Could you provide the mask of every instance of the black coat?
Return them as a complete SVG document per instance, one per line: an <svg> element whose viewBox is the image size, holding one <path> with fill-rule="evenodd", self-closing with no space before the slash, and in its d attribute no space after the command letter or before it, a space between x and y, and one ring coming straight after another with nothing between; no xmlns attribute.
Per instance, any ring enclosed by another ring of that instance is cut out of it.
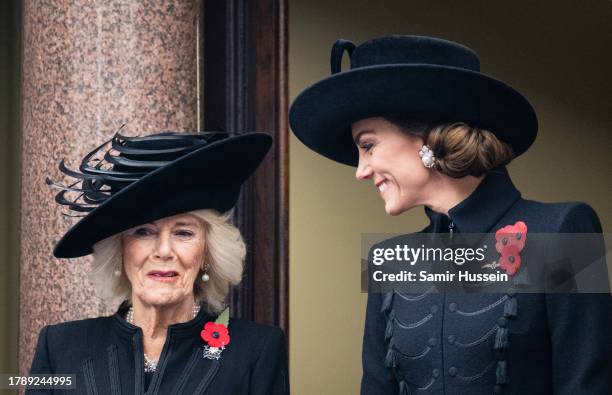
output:
<svg viewBox="0 0 612 395"><path fill-rule="evenodd" d="M476 395L497 393L526 395L569 394L607 395L612 393L610 384L612 349L612 306L610 294L540 294L511 292L504 294L461 294L439 293L407 294L392 292L387 294L369 293L363 344L363 365L362 394L465 394ZM447 232L450 225L456 233L488 233L518 221L525 221L529 233L601 233L601 227L595 212L584 203L547 204L523 199L512 183L505 168L500 168L488 175L468 198L449 211L449 217L426 209L431 222L424 232ZM605 266L598 268L601 278L607 279L607 272Z"/></svg>
<svg viewBox="0 0 612 395"><path fill-rule="evenodd" d="M189 322L170 326L157 368L149 384L147 394L262 394L289 394L285 337L280 329L239 319L231 319L229 325L230 342L218 360L203 359L200 332L204 324L215 319L202 310L196 318ZM27 393L80 394L144 394L145 387L142 334L141 329L127 323L123 318L125 311L121 309L113 316L62 323L44 327L40 334L31 370L32 374L54 373L59 374L76 374L76 390L32 390Z"/></svg>

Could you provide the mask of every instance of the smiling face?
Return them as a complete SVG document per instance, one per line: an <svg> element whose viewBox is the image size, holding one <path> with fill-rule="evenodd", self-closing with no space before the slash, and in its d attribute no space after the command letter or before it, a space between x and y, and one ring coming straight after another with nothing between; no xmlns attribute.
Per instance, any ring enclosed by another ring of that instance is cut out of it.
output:
<svg viewBox="0 0 612 395"><path fill-rule="evenodd" d="M138 226L122 233L122 245L123 267L132 288L132 300L138 298L143 304L161 307L182 303L189 299L193 300L193 286L197 276L203 264L205 248L205 226L202 220L191 214L182 214L165 218L147 224Z"/></svg>
<svg viewBox="0 0 612 395"><path fill-rule="evenodd" d="M356 173L356 178L362 180L371 179L385 203L385 211L390 215L397 215L418 205L424 204L429 193L429 188L434 172L424 166L418 153L423 145L423 141L420 137L403 132L398 126L380 117L360 120L352 125L352 132L359 154L359 163Z"/></svg>

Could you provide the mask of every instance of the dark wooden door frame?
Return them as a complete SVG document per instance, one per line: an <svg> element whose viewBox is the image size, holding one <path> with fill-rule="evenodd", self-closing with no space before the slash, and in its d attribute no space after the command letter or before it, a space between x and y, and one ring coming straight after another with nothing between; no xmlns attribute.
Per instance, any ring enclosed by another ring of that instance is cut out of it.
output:
<svg viewBox="0 0 612 395"><path fill-rule="evenodd" d="M288 124L287 119L288 97L287 62L288 53L287 42L287 0L203 0L202 7L203 75L201 88L203 125L206 130L220 130L244 132L261 131L271 133L274 138L274 146L257 172L244 186L236 211L236 222L243 233L248 249L243 283L232 292L230 303L235 316L280 326L288 336L288 181Z"/></svg>

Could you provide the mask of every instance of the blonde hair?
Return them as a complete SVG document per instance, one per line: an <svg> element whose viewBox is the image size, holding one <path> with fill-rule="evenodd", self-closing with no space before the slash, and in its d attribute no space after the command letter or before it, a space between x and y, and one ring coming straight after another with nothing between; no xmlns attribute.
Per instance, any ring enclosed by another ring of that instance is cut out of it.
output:
<svg viewBox="0 0 612 395"><path fill-rule="evenodd" d="M242 276L244 261L246 253L246 246L238 228L232 224L232 211L222 214L210 209L192 211L188 213L201 219L205 226L205 235L206 245L204 255L204 260L193 287L195 299L210 313L218 313L226 307L226 299L231 287L240 283ZM131 285L122 267L122 249L121 234L116 234L95 244L90 274L90 279L99 295L108 302L115 303L120 300L131 299ZM205 283L201 277L204 272L206 266L210 279ZM118 271L122 271L120 276L114 275Z"/></svg>
<svg viewBox="0 0 612 395"><path fill-rule="evenodd" d="M500 140L489 130L472 127L465 123L459 122L442 124L431 127L423 123L400 121L402 120L387 119L398 126L403 132L421 137L426 145L432 150L436 159L434 168L442 173L454 178L460 178L469 175L477 177L486 174L495 167L508 164L514 157L511 147L506 143Z"/></svg>

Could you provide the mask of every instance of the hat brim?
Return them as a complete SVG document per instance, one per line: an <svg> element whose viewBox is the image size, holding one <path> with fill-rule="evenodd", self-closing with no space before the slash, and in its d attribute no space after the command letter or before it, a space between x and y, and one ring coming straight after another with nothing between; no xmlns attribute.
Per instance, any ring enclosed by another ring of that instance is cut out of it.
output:
<svg viewBox="0 0 612 395"><path fill-rule="evenodd" d="M235 205L239 195L241 184L253 173L265 156L272 143L272 138L266 133L247 133L208 144L148 174L115 194L102 204L90 212L69 230L54 247L53 255L59 258L72 258L87 255L93 252L93 245L99 241L133 227L167 217L195 210L210 208L224 213Z"/></svg>
<svg viewBox="0 0 612 395"><path fill-rule="evenodd" d="M340 163L356 166L358 162L358 154L351 135L351 124L359 120L371 117L386 116L441 123L446 122L464 122L474 127L490 130L501 140L509 144L516 157L526 151L536 138L538 126L536 114L525 97L505 83L481 73L459 68L426 64L392 64L390 65L364 67L335 74L305 89L292 103L290 111L290 124L294 133L301 142L318 153Z"/></svg>

